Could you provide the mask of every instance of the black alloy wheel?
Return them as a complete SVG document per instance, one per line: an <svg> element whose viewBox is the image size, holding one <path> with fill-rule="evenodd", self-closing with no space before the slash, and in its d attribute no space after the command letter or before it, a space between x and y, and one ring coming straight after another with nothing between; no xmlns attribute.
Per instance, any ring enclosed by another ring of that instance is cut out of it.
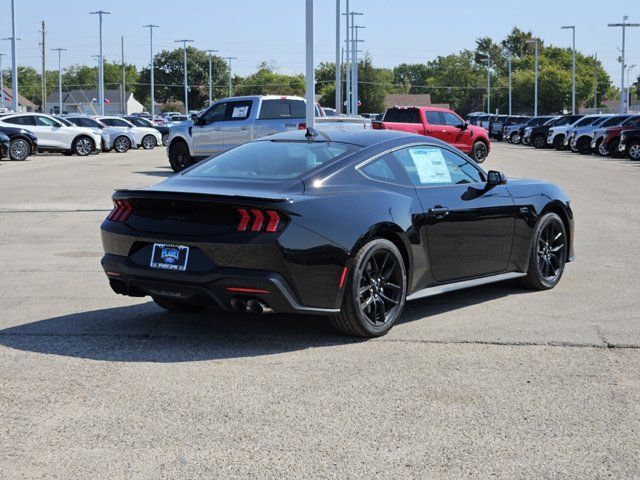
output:
<svg viewBox="0 0 640 480"><path fill-rule="evenodd" d="M538 134L533 138L532 143L535 148L538 149L544 148L546 145L546 138L543 134Z"/></svg>
<svg viewBox="0 0 640 480"><path fill-rule="evenodd" d="M568 240L565 227L561 218L556 213L547 213L540 219L536 228L528 272L523 281L527 287L540 290L552 289L559 281L563 273L567 256Z"/></svg>
<svg viewBox="0 0 640 480"><path fill-rule="evenodd" d="M406 274L404 262L400 253L393 243L384 239L376 239L366 244L357 254L345 288L343 306L340 313L332 316L332 323L337 330L348 335L371 338L386 334L399 318L404 307L406 296Z"/></svg>
<svg viewBox="0 0 640 480"><path fill-rule="evenodd" d="M583 137L578 140L577 145L577 152L583 155L588 155L592 153L591 144L591 140L587 137Z"/></svg>
<svg viewBox="0 0 640 480"><path fill-rule="evenodd" d="M30 146L28 142L21 138L13 140L10 144L9 153L11 160L18 161L23 161L29 156L30 152Z"/></svg>
<svg viewBox="0 0 640 480"><path fill-rule="evenodd" d="M521 141L521 137L519 133L517 132L512 132L510 136L510 139L511 143L515 144L519 144Z"/></svg>
<svg viewBox="0 0 640 480"><path fill-rule="evenodd" d="M162 135L162 142L163 146L167 146L169 137L169 135L170 134L166 133Z"/></svg>
<svg viewBox="0 0 640 480"><path fill-rule="evenodd" d="M170 165L175 173L179 172L189 167L194 163L190 155L188 147L185 142L181 141L175 141L169 148L169 159Z"/></svg>
<svg viewBox="0 0 640 480"><path fill-rule="evenodd" d="M488 153L488 149L486 144L482 141L478 141L473 144L472 153L471 157L475 160L475 162L479 164L484 162L487 157Z"/></svg>

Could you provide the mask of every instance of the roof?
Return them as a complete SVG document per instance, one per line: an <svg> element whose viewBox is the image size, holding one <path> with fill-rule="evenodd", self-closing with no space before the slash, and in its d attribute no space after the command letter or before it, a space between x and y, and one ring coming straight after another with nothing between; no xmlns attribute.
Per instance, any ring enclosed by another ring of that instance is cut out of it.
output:
<svg viewBox="0 0 640 480"><path fill-rule="evenodd" d="M34 109L38 106L37 105L23 96L19 94L18 97L18 105ZM5 97L9 97L13 98L13 90L10 88L4 85L4 89ZM7 102L7 100L5 100L5 105Z"/></svg>
<svg viewBox="0 0 640 480"><path fill-rule="evenodd" d="M62 91L62 97L63 103L70 103L74 104L87 103L96 103L92 100L98 98L99 94L97 90L90 90L74 89L67 91ZM104 97L112 102L120 103L120 90L114 89L105 90ZM47 98L47 103L59 103L59 97L58 90L54 92L51 92ZM134 93L130 91L126 91L127 99Z"/></svg>
<svg viewBox="0 0 640 480"><path fill-rule="evenodd" d="M449 104L445 103L433 104L431 98L431 94L387 94L385 98L384 102L387 107L403 105L414 106L418 107L431 106L449 109Z"/></svg>

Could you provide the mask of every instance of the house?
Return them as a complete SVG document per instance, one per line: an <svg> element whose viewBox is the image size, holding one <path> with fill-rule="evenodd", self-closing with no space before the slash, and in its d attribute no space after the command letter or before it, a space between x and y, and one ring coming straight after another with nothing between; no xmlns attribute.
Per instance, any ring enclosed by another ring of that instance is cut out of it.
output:
<svg viewBox="0 0 640 480"><path fill-rule="evenodd" d="M387 107L400 106L430 106L449 109L450 107L448 103L440 104L433 104L431 101L431 94L387 94L384 102Z"/></svg>
<svg viewBox="0 0 640 480"><path fill-rule="evenodd" d="M84 90L76 89L62 92L62 107L63 113L79 113L93 115L99 114L98 90ZM127 92L125 96L125 103L123 107L121 104L121 90L112 89L114 90L105 90L105 107L104 109L105 115L126 114L140 113L144 111L143 105L136 100L132 92ZM45 109L45 113L54 114L59 113L59 94L57 90L48 96Z"/></svg>
<svg viewBox="0 0 640 480"><path fill-rule="evenodd" d="M18 112L32 112L37 110L38 106L32 102L21 95L18 95ZM5 85L2 94L2 98L4 101L0 104L0 108L4 107L4 109L11 110L12 99L13 97L13 90Z"/></svg>

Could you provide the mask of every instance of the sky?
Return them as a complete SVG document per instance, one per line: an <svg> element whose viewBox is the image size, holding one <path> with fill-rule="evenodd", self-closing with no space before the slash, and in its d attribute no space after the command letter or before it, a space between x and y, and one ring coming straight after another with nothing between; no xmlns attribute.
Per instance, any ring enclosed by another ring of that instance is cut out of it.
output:
<svg viewBox="0 0 640 480"><path fill-rule="evenodd" d="M305 59L304 0L15 0L17 17L18 63L40 68L40 21L46 21L46 48L66 48L62 55L62 68L74 64L91 64L98 51L98 17L88 12L103 9L111 12L104 20L104 54L107 59L120 61L120 37L125 36L125 62L142 66L149 64L149 32L141 26L151 23L161 26L154 31L154 51L178 47L175 39L193 39L196 48L219 50L219 55L239 57L233 63L234 72L243 75L253 72L261 61L273 62L281 73L303 73ZM621 43L621 28L607 28L607 23L620 23L624 14L629 15L629 21L640 23L640 0L538 0L532 1L509 0L350 0L351 10L364 13L357 21L364 29L360 30L361 49L369 53L377 66L392 67L401 63L418 63L467 48L474 48L476 39L485 35L499 41L515 26L539 36L548 44L570 47L572 31L559 29L563 25L576 25L576 49L588 55L596 53L616 86L620 84L620 65L617 60ZM335 61L335 0L315 0L315 61ZM627 33L627 65L638 64L632 77L640 73L640 28L628 28ZM11 36L11 0L0 0L0 38ZM4 69L10 66L10 42L4 40L0 45ZM47 69L57 69L57 52L47 51ZM344 23L341 32L344 41Z"/></svg>

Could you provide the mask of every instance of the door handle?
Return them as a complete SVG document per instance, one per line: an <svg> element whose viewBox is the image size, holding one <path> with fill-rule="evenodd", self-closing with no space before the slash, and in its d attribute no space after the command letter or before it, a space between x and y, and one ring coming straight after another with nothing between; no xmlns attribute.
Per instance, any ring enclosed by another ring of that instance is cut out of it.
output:
<svg viewBox="0 0 640 480"><path fill-rule="evenodd" d="M428 215L436 218L439 219L445 218L449 213L449 209L446 207L440 205L436 205L428 210Z"/></svg>

